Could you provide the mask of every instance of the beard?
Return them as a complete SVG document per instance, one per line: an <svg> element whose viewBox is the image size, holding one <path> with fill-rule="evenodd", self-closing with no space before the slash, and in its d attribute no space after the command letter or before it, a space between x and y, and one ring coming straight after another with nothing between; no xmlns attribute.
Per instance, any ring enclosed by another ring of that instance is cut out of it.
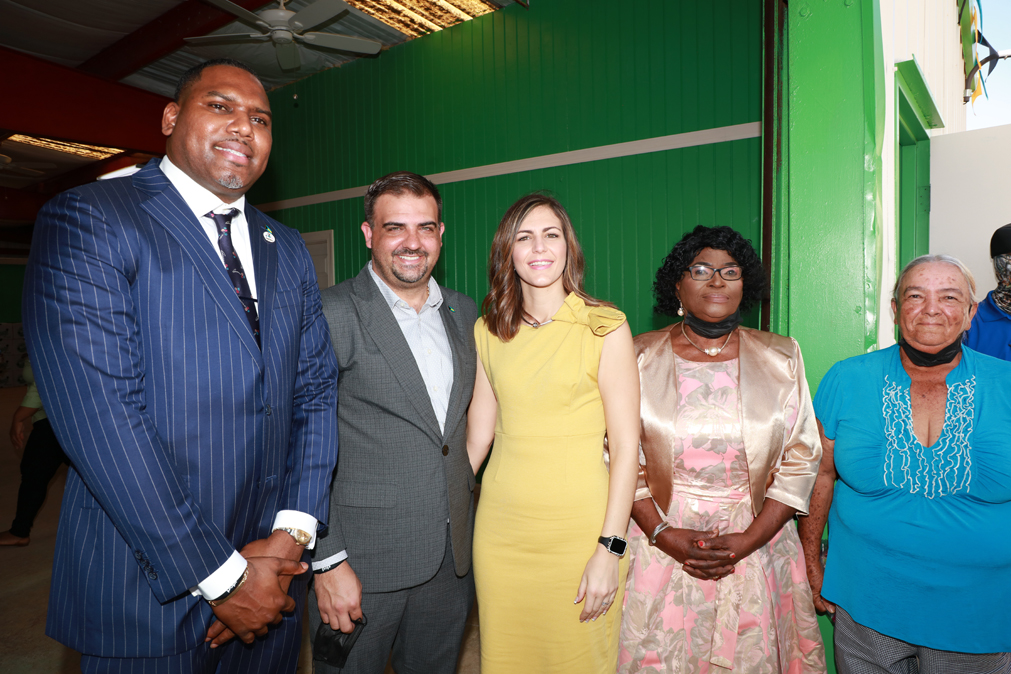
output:
<svg viewBox="0 0 1011 674"><path fill-rule="evenodd" d="M422 250L398 249L391 256L393 260L390 266L390 270L394 277L403 283L408 284L416 283L426 278L429 274L428 253ZM399 255L418 255L424 259L423 263L409 269L402 269L397 266L395 257Z"/></svg>
<svg viewBox="0 0 1011 674"><path fill-rule="evenodd" d="M234 190L241 189L244 185L244 181L239 177L233 174L228 174L216 179L219 184L228 189Z"/></svg>

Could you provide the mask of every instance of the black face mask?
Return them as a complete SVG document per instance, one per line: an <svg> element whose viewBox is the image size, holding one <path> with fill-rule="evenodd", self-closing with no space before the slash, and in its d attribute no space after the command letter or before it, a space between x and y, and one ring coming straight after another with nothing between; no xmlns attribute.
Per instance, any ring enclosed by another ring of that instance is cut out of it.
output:
<svg viewBox="0 0 1011 674"><path fill-rule="evenodd" d="M708 339L714 339L728 334L740 324L742 319L739 308L735 313L720 322L709 322L703 321L685 310L684 322L697 334Z"/></svg>
<svg viewBox="0 0 1011 674"><path fill-rule="evenodd" d="M960 335L955 341L934 354L926 353L918 350L908 344L904 338L899 341L900 346L912 363L920 367L933 367L949 363L961 352L962 346L962 336Z"/></svg>

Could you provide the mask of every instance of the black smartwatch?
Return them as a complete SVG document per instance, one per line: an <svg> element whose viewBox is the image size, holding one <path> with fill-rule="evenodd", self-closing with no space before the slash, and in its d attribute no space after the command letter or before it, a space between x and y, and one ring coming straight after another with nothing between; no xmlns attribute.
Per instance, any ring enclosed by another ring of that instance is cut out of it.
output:
<svg viewBox="0 0 1011 674"><path fill-rule="evenodd" d="M627 548L627 540L617 536L606 537L600 536L597 541L607 549L607 551L619 557L623 557Z"/></svg>

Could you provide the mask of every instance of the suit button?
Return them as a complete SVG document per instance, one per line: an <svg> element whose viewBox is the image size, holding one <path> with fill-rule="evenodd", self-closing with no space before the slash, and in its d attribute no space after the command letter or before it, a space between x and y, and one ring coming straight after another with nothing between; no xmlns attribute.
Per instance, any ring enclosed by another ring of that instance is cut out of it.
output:
<svg viewBox="0 0 1011 674"><path fill-rule="evenodd" d="M442 452L443 456L447 456L449 452L449 448L448 445L444 445L442 449Z"/></svg>
<svg viewBox="0 0 1011 674"><path fill-rule="evenodd" d="M158 574L154 572L150 572L148 575L149 579L153 580L157 580L158 578Z"/></svg>
<svg viewBox="0 0 1011 674"><path fill-rule="evenodd" d="M265 406L265 412L267 416L270 416L272 412L271 407L268 403Z"/></svg>

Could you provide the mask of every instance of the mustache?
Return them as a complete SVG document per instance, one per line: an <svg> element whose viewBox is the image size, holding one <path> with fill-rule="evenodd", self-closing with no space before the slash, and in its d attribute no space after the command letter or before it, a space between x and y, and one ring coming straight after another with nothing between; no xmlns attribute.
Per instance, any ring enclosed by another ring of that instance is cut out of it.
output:
<svg viewBox="0 0 1011 674"><path fill-rule="evenodd" d="M220 139L214 143L232 142L241 144L247 147L250 147L249 141L245 139L237 137L232 138Z"/></svg>
<svg viewBox="0 0 1011 674"><path fill-rule="evenodd" d="M417 249L402 248L395 250L392 254L393 256L402 255L417 255L421 256L428 257L428 253L422 249Z"/></svg>

